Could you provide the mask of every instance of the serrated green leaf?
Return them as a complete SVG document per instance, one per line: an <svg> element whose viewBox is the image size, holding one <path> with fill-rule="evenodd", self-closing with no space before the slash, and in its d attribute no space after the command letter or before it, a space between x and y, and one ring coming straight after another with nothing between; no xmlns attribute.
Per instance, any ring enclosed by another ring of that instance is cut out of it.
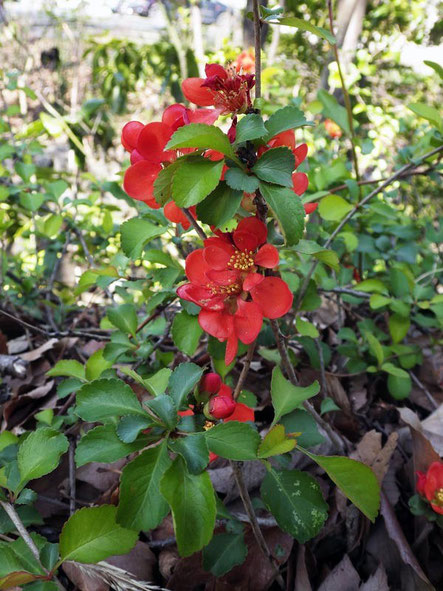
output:
<svg viewBox="0 0 443 591"><path fill-rule="evenodd" d="M225 174L225 180L228 185L233 189L241 191L248 193L254 193L259 185L259 181L256 176L250 175L245 172L239 168L229 168Z"/></svg>
<svg viewBox="0 0 443 591"><path fill-rule="evenodd" d="M421 117L422 117L428 121L439 130L443 130L443 121L439 111L435 108L425 104L421 103L412 103L408 105L408 108Z"/></svg>
<svg viewBox="0 0 443 591"><path fill-rule="evenodd" d="M172 465L165 473L160 483L160 491L171 507L178 550L181 556L188 556L198 551L208 543L212 537L215 525L216 511L216 504L215 495L209 475L206 471L198 475L190 474L182 457L178 455Z"/></svg>
<svg viewBox="0 0 443 591"><path fill-rule="evenodd" d="M126 528L139 530L148 531L158 526L167 514L169 510L168 504L159 493L160 481L166 471L172 464L167 451L167 446L165 442L141 453L138 457L125 466L122 473L120 485L120 497L117 515L118 522Z"/></svg>
<svg viewBox="0 0 443 591"><path fill-rule="evenodd" d="M212 225L218 228L221 227L234 217L240 205L243 196L243 192L232 188L226 182L221 181L215 189L201 202L197 206L197 211L198 219L207 224ZM225 176L229 173L229 170L241 170L239 169L229 169Z"/></svg>
<svg viewBox="0 0 443 591"><path fill-rule="evenodd" d="M299 448L323 469L346 497L372 521L374 521L380 506L380 487L373 471L366 465L360 462L344 457L338 456L322 456L313 454L301 448Z"/></svg>
<svg viewBox="0 0 443 591"><path fill-rule="evenodd" d="M339 104L336 98L323 89L320 89L317 95L323 106L323 114L328 118L332 119L342 129L349 135L351 134L347 111L343 106Z"/></svg>
<svg viewBox="0 0 443 591"><path fill-rule="evenodd" d="M165 148L167 150L183 148L195 148L212 149L221 153L233 160L238 160L227 136L218 128L214 126L200 123L191 123L180 128L174 133Z"/></svg>
<svg viewBox="0 0 443 591"><path fill-rule="evenodd" d="M271 468L267 473L261 487L261 496L268 510L272 513L281 529L291 535L300 543L304 543L317 535L321 529L328 516L328 506L324 500L319 486L316 480L307 473L296 470L275 470Z"/></svg>
<svg viewBox="0 0 443 591"><path fill-rule="evenodd" d="M75 453L75 459L77 467L93 462L110 463L125 457L142 448L146 445L146 440L142 439L136 442L128 443L123 442L118 436L114 425L106 425L96 427L87 432L80 440L77 445Z"/></svg>
<svg viewBox="0 0 443 591"><path fill-rule="evenodd" d="M186 404L187 396L194 388L200 380L203 374L203 368L200 367L193 363L182 363L174 370L169 380L169 392L178 410L179 410L187 406Z"/></svg>
<svg viewBox="0 0 443 591"><path fill-rule="evenodd" d="M289 413L302 404L306 400L318 394L320 387L318 381L313 382L310 386L304 387L299 387L295 386L284 377L278 366L273 369L271 384L271 392L272 402L274 409L275 416L272 425L276 424L282 416Z"/></svg>
<svg viewBox="0 0 443 591"><path fill-rule="evenodd" d="M200 338L203 332L198 322L198 317L189 315L185 310L175 315L172 325L171 331L172 339L179 350L190 356L194 354L198 346Z"/></svg>
<svg viewBox="0 0 443 591"><path fill-rule="evenodd" d="M116 522L117 507L110 505L102 505L98 507L82 508L73 514L63 527L60 537L59 547L61 559L65 561L70 560L82 563L93 564L105 559L110 556L128 553L134 546L138 538L138 532L123 528Z"/></svg>
<svg viewBox="0 0 443 591"><path fill-rule="evenodd" d="M268 132L267 140L284 131L309 125L313 125L313 123L306 120L302 111L297 107L290 105L274 112L265 123L266 128Z"/></svg>
<svg viewBox="0 0 443 591"><path fill-rule="evenodd" d="M113 325L124 333L128 333L135 337L138 323L135 306L130 303L126 303L114 308L108 308L107 312L107 316Z"/></svg>
<svg viewBox="0 0 443 591"><path fill-rule="evenodd" d="M300 198L292 191L288 188L269 184L264 182L260 182L260 190L278 222L286 242L287 246L295 245L303 235L305 212Z"/></svg>
<svg viewBox="0 0 443 591"><path fill-rule="evenodd" d="M247 424L236 421L231 421L219 424L206 431L206 439L209 450L218 455L225 458L235 460L252 460L257 458L257 450L261 440L259 434L254 428Z"/></svg>
<svg viewBox="0 0 443 591"><path fill-rule="evenodd" d="M107 379L101 378L83 386L77 393L77 403L75 409L76 414L85 421L92 422L100 421L105 422L124 415L133 414L140 414L144 416L146 414L143 410L136 396L130 387L121 380L117 379Z"/></svg>
<svg viewBox="0 0 443 591"><path fill-rule="evenodd" d="M51 377L64 376L76 378L80 380L85 381L85 367L79 362L75 360L61 360L50 370L45 374Z"/></svg>
<svg viewBox="0 0 443 591"><path fill-rule="evenodd" d="M165 394L161 394L155 398L144 403L158 418L165 426L170 431L174 429L178 421L177 408L171 396Z"/></svg>
<svg viewBox="0 0 443 591"><path fill-rule="evenodd" d="M155 200L159 205L164 206L172 197L172 188L173 178L178 169L184 161L183 159L179 159L171 163L159 172L154 182L154 189L153 193Z"/></svg>
<svg viewBox="0 0 443 591"><path fill-rule="evenodd" d="M188 470L192 474L199 474L205 469L209 461L209 453L204 432L188 435L174 440L170 440L169 446L172 451L181 455L186 462Z"/></svg>
<svg viewBox="0 0 443 591"><path fill-rule="evenodd" d="M391 375L404 379L408 379L409 377L408 373L404 370L396 366L389 362L385 363L381 366L382 370Z"/></svg>
<svg viewBox="0 0 443 591"><path fill-rule="evenodd" d="M292 174L295 168L295 158L291 150L286 147L282 146L280 147L272 148L264 152L253 166L251 170L257 177L263 181L287 187L293 187Z"/></svg>
<svg viewBox="0 0 443 591"><path fill-rule="evenodd" d="M19 490L29 481L36 479L49 473L57 467L61 455L66 452L69 446L68 440L64 435L53 429L44 427L32 432L20 445L17 456L18 469L20 474L20 481Z"/></svg>
<svg viewBox="0 0 443 591"><path fill-rule="evenodd" d="M113 363L105 359L103 355L104 351L103 349L97 349L89 358L86 363L85 370L85 375L87 380L91 381L99 378L103 372L112 367Z"/></svg>
<svg viewBox="0 0 443 591"><path fill-rule="evenodd" d="M219 182L223 167L223 161L213 161L201 156L193 156L184 161L173 177L172 186L172 196L176 204L181 207L190 207L199 203L213 191L217 186Z"/></svg>
<svg viewBox="0 0 443 591"><path fill-rule="evenodd" d="M321 27L313 25L310 21L299 18L289 16L280 18L276 21L268 21L274 24L283 25L293 27L305 31L309 32L329 42L330 44L334 45L336 44L336 40L333 34L329 31Z"/></svg>
<svg viewBox="0 0 443 591"><path fill-rule="evenodd" d="M374 335L369 332L365 333L365 337L368 342L370 351L374 356L377 360L379 367L383 363L384 359L384 354L382 345Z"/></svg>
<svg viewBox="0 0 443 591"><path fill-rule="evenodd" d="M348 213L353 209L353 206L338 195L332 194L323 198L320 202L318 210L319 213L322 218L328 221L339 221Z"/></svg>
<svg viewBox="0 0 443 591"><path fill-rule="evenodd" d="M267 128L266 128L262 118L259 114L252 113L244 116L238 123L236 129L236 135L235 144L237 145L244 142L261 138L267 136L268 132Z"/></svg>
<svg viewBox="0 0 443 591"><path fill-rule="evenodd" d="M231 571L234 566L242 564L247 557L248 549L244 541L244 534L222 533L214 536L209 544L203 550L203 567L206 571L210 571L215 577L220 577Z"/></svg>
<svg viewBox="0 0 443 591"><path fill-rule="evenodd" d="M388 324L390 333L394 343L398 343L402 341L407 334L410 327L410 318L399 314L393 314L389 316Z"/></svg>
<svg viewBox="0 0 443 591"><path fill-rule="evenodd" d="M121 242L123 251L125 255L132 259L136 259L140 257L144 247L148 242L161 235L168 229L164 226L157 226L147 219L139 218L132 218L122 224L120 228L121 234Z"/></svg>
<svg viewBox="0 0 443 591"><path fill-rule="evenodd" d="M260 444L258 450L258 458L265 458L290 452L295 446L297 441L293 438L288 438L286 435L284 426L282 424L278 424L271 428L271 429Z"/></svg>
<svg viewBox="0 0 443 591"><path fill-rule="evenodd" d="M299 317L296 318L296 327L301 336L307 336L313 338L317 338L319 335L318 329L311 322L303 320Z"/></svg>

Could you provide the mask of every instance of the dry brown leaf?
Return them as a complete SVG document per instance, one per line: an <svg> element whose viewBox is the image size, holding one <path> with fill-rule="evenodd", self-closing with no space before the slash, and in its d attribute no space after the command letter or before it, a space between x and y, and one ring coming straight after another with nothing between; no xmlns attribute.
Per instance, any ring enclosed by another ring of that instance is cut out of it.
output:
<svg viewBox="0 0 443 591"><path fill-rule="evenodd" d="M388 469L390 460L395 450L397 444L398 436L397 432L391 432L386 443L382 448L381 442L382 434L373 429L365 434L350 457L364 463L372 468L380 484L381 484Z"/></svg>
<svg viewBox="0 0 443 591"><path fill-rule="evenodd" d="M19 356L25 361L32 362L38 359L47 351L53 349L58 342L58 338L51 338L45 343L36 349L25 353L21 353Z"/></svg>
<svg viewBox="0 0 443 591"><path fill-rule="evenodd" d="M294 588L294 591L312 591L307 568L306 563L305 555L306 551L304 545L300 544L297 554L296 573Z"/></svg>
<svg viewBox="0 0 443 591"><path fill-rule="evenodd" d="M349 558L349 557L346 553L343 558L327 576L318 589L318 591L356 591L359 587L360 581L360 577Z"/></svg>
<svg viewBox="0 0 443 591"><path fill-rule="evenodd" d="M338 378L335 376L327 374L326 376L327 388L331 396L340 408L345 412L350 413L351 411L351 405L347 394Z"/></svg>
<svg viewBox="0 0 443 591"><path fill-rule="evenodd" d="M382 564L380 564L377 569L375 573L369 577L367 581L360 586L359 591L390 591L388 584L387 575L385 570Z"/></svg>
<svg viewBox="0 0 443 591"><path fill-rule="evenodd" d="M433 447L431 443L423 433L420 420L414 412L404 406L398 410L402 420L408 425L411 433L412 441L414 467L414 471L426 471L431 463L440 461L440 457Z"/></svg>
<svg viewBox="0 0 443 591"><path fill-rule="evenodd" d="M65 562L62 567L66 575L80 591L108 591L109 587L107 584L95 577L88 576L83 569L73 562Z"/></svg>
<svg viewBox="0 0 443 591"><path fill-rule="evenodd" d="M126 571L136 579L142 581L152 581L154 577L154 571L157 561L155 554L150 549L148 544L138 541L132 550L128 554L113 556L106 560L105 562L122 569Z"/></svg>

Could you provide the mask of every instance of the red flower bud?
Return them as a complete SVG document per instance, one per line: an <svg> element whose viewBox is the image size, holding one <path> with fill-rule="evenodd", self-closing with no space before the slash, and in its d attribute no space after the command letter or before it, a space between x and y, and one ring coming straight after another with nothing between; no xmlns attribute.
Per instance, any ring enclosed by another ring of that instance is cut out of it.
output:
<svg viewBox="0 0 443 591"><path fill-rule="evenodd" d="M217 373L211 372L203 376L203 378L201 379L199 388L201 392L204 392L212 394L217 394L222 384L221 378Z"/></svg>
<svg viewBox="0 0 443 591"><path fill-rule="evenodd" d="M225 419L232 415L234 411L236 406L236 402L231 398L227 396L213 396L209 401L207 405L207 409L210 415L215 419Z"/></svg>
<svg viewBox="0 0 443 591"><path fill-rule="evenodd" d="M304 206L305 214L308 215L312 213L317 209L318 205L318 203L305 203Z"/></svg>

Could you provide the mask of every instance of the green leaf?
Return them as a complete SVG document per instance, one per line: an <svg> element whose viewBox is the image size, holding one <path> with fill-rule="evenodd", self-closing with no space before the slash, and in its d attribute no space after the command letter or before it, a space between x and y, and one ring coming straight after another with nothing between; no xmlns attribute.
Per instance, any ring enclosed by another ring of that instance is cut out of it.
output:
<svg viewBox="0 0 443 591"><path fill-rule="evenodd" d="M155 200L159 205L164 206L172 197L172 185L174 176L178 169L184 161L184 159L180 158L179 159L171 163L159 172L154 182L154 189L153 193Z"/></svg>
<svg viewBox="0 0 443 591"><path fill-rule="evenodd" d="M404 379L408 379L409 378L409 374L404 370L396 366L389 362L382 364L381 369L387 373L393 376Z"/></svg>
<svg viewBox="0 0 443 591"><path fill-rule="evenodd" d="M281 421L284 426L287 433L297 433L297 441L299 445L309 448L324 442L326 440L319 432L317 424L312 416L308 412L303 409L296 409L296 410L287 415L283 416ZM299 436L298 433L302 433Z"/></svg>
<svg viewBox="0 0 443 591"><path fill-rule="evenodd" d="M424 63L433 69L439 76L443 81L443 68L440 64L430 60L424 60Z"/></svg>
<svg viewBox="0 0 443 591"><path fill-rule="evenodd" d="M104 351L103 349L99 349L92 354L89 358L86 363L85 370L86 380L91 381L99 378L103 372L112 367L113 363L105 359L103 355Z"/></svg>
<svg viewBox="0 0 443 591"><path fill-rule="evenodd" d="M176 204L181 207L189 207L199 203L216 188L220 180L224 162L222 161L213 161L201 156L191 156L180 167L175 174L172 183L172 196Z"/></svg>
<svg viewBox="0 0 443 591"><path fill-rule="evenodd" d="M229 422L219 424L206 431L206 441L210 451L224 458L235 460L252 460L257 458L257 451L261 440L257 431L250 425L236 421L227 421Z"/></svg>
<svg viewBox="0 0 443 591"><path fill-rule="evenodd" d="M278 471L271 468L267 473L261 486L261 496L268 510L272 513L281 529L291 535L300 543L304 543L317 535L321 529L328 516L328 506L324 500L319 486L316 480L306 473L298 470L286 470Z"/></svg>
<svg viewBox="0 0 443 591"><path fill-rule="evenodd" d="M387 384L389 392L394 399L399 400L404 399L408 397L412 389L412 382L410 376L404 377L399 377L396 375L389 374L388 377Z"/></svg>
<svg viewBox="0 0 443 591"><path fill-rule="evenodd" d="M147 414L143 410L136 396L130 387L121 380L117 379L105 379L103 378L84 385L77 393L77 404L75 408L76 414L85 421L90 422L100 421L105 422L120 416L131 414Z"/></svg>
<svg viewBox="0 0 443 591"><path fill-rule="evenodd" d="M358 284L358 290L369 293L387 293L388 291L386 286L381 280L377 279L368 279L363 281Z"/></svg>
<svg viewBox="0 0 443 591"><path fill-rule="evenodd" d="M31 178L36 172L36 166L31 163L26 163L19 161L17 161L14 166L15 170L25 183L29 183Z"/></svg>
<svg viewBox="0 0 443 591"><path fill-rule="evenodd" d="M203 550L203 567L206 571L210 571L215 577L220 577L231 571L233 567L241 564L245 561L248 551L248 549L244 541L244 534L226 533L222 533L214 536L210 542Z"/></svg>
<svg viewBox="0 0 443 591"><path fill-rule="evenodd" d="M320 414L322 415L328 412L341 410L341 409L335 402L332 398L328 397L327 397L321 401L321 409Z"/></svg>
<svg viewBox="0 0 443 591"><path fill-rule="evenodd" d="M254 193L259 185L259 180L254 176L248 174L239 168L229 168L225 174L225 180L227 184L233 189L244 192L249 193Z"/></svg>
<svg viewBox="0 0 443 591"><path fill-rule="evenodd" d="M171 396L165 394L161 394L155 398L144 403L158 418L165 426L169 430L173 430L177 424L178 421L177 408Z"/></svg>
<svg viewBox="0 0 443 591"><path fill-rule="evenodd" d="M303 320L299 317L296 318L296 327L301 336L307 336L313 338L317 338L319 335L318 329L311 322Z"/></svg>
<svg viewBox="0 0 443 591"><path fill-rule="evenodd" d="M277 220L286 242L287 246L295 245L303 235L305 212L300 198L292 191L288 188L275 186L261 181L260 186L260 190L264 198L268 204Z"/></svg>
<svg viewBox="0 0 443 591"><path fill-rule="evenodd" d="M129 333L135 338L138 324L135 306L130 303L120 305L116 308L109 308L107 311L107 316L113 325L124 333Z"/></svg>
<svg viewBox="0 0 443 591"><path fill-rule="evenodd" d="M268 432L258 448L258 458L265 458L290 452L296 446L296 440L293 438L288 438L286 435L284 426L280 424L276 425Z"/></svg>
<svg viewBox="0 0 443 591"><path fill-rule="evenodd" d="M271 24L275 24L288 26L296 28L305 31L307 31L329 42L330 44L334 45L336 44L336 40L333 34L329 31L321 27L316 26L312 24L308 21L300 18L292 17L283 17L275 21L270 21Z"/></svg>
<svg viewBox="0 0 443 591"><path fill-rule="evenodd" d="M174 370L169 380L169 392L174 401L177 408L179 410L187 406L186 403L187 397L201 379L203 372L202 368L193 363L182 363Z"/></svg>
<svg viewBox="0 0 443 591"><path fill-rule="evenodd" d="M215 189L201 202L197 206L197 211L198 219L207 224L215 226L219 228L224 226L230 220L234 217L240 205L243 195L243 190L234 190L230 185L222 180ZM237 170L244 174L240 169L229 169L225 175L225 179L230 170Z"/></svg>
<svg viewBox="0 0 443 591"><path fill-rule="evenodd" d="M291 150L286 147L282 146L266 150L260 157L252 168L251 171L262 180L287 187L293 187L292 174L295 168L295 159Z"/></svg>
<svg viewBox="0 0 443 591"><path fill-rule="evenodd" d="M300 127L315 124L312 122L308 122L305 117L302 111L295 106L289 105L274 112L266 122L265 126L268 132L267 140L284 131Z"/></svg>
<svg viewBox="0 0 443 591"><path fill-rule="evenodd" d="M139 530L148 531L158 526L167 514L169 510L168 504L159 492L160 481L166 471L172 463L168 455L166 441L162 444L142 452L138 457L125 466L122 473L120 484L120 498L117 515L118 522L126 528Z"/></svg>
<svg viewBox="0 0 443 591"><path fill-rule="evenodd" d="M351 132L346 108L339 104L336 98L325 90L319 90L317 95L323 106L323 112L324 116L331 119L345 131L349 136Z"/></svg>
<svg viewBox="0 0 443 591"><path fill-rule="evenodd" d="M202 433L196 433L177 439L169 441L169 446L172 451L181 455L186 462L188 469L191 474L198 474L204 470L208 464L209 460L209 453L206 441L205 433L201 432Z"/></svg>
<svg viewBox="0 0 443 591"><path fill-rule="evenodd" d="M410 318L398 314L394 314L389 316L388 324L390 333L394 343L398 343L402 341L407 334L410 327Z"/></svg>
<svg viewBox="0 0 443 591"><path fill-rule="evenodd" d="M144 385L153 396L157 396L165 392L169 382L172 373L171 369L167 368L163 368L150 377L143 380Z"/></svg>
<svg viewBox="0 0 443 591"><path fill-rule="evenodd" d="M121 243L124 254L131 259L136 259L140 257L144 247L148 242L161 235L167 230L167 227L155 225L147 219L135 217L123 223L120 228L121 232Z"/></svg>
<svg viewBox="0 0 443 591"><path fill-rule="evenodd" d="M391 302L391 298L386 297L382 295L376 293L376 294L371 295L369 302L370 308L374 310L378 309L387 305Z"/></svg>
<svg viewBox="0 0 443 591"><path fill-rule="evenodd" d="M77 467L93 462L110 463L127 456L143 447L147 444L145 439L132 443L125 443L117 435L114 424L113 425L97 426L86 433L78 443L75 453L75 459Z"/></svg>
<svg viewBox="0 0 443 591"><path fill-rule="evenodd" d="M93 564L114 555L127 554L134 546L138 538L138 532L123 528L116 521L117 508L112 505L102 505L98 507L83 508L74 513L65 524L60 535L59 547L61 559L65 561L70 560L82 563Z"/></svg>
<svg viewBox="0 0 443 591"><path fill-rule="evenodd" d="M53 368L45 374L51 377L63 376L67 376L72 377L85 381L85 367L79 362L75 360L62 360L57 362Z"/></svg>
<svg viewBox="0 0 443 591"><path fill-rule="evenodd" d="M230 142L227 136L218 128L212 125L197 123L191 123L180 128L175 132L164 149L169 150L183 148L193 148L212 149L221 153L233 160L238 160Z"/></svg>
<svg viewBox="0 0 443 591"><path fill-rule="evenodd" d="M61 455L66 452L69 446L68 440L64 435L53 429L44 427L32 432L20 445L17 456L18 467L20 475L20 490L27 481L39 478L51 472L57 467Z"/></svg>
<svg viewBox="0 0 443 591"><path fill-rule="evenodd" d="M236 129L236 134L235 145L267 136L268 132L267 128L266 128L262 118L259 114L252 113L244 116L238 123Z"/></svg>
<svg viewBox="0 0 443 591"><path fill-rule="evenodd" d="M198 317L189 315L186 311L183 311L175 315L172 325L171 333L174 343L179 350L190 356L194 354L198 346L200 338L203 332L198 322Z"/></svg>
<svg viewBox="0 0 443 591"><path fill-rule="evenodd" d="M382 345L374 335L369 332L365 333L365 337L368 342L370 351L377 360L379 367L383 363L384 359L384 354Z"/></svg>
<svg viewBox="0 0 443 591"><path fill-rule="evenodd" d="M160 491L171 507L178 550L181 556L189 556L208 544L212 536L215 524L216 512L216 504L215 495L209 475L206 471L198 475L190 474L186 467L186 462L178 455L172 465L164 475L160 483Z"/></svg>
<svg viewBox="0 0 443 591"><path fill-rule="evenodd" d="M318 394L320 387L318 381L313 382L309 387L298 387L291 384L283 375L278 366L273 369L271 384L271 394L275 415L272 425L276 424L282 416L289 413L302 404L306 400Z"/></svg>
<svg viewBox="0 0 443 591"><path fill-rule="evenodd" d="M322 456L313 454L301 448L299 448L323 469L346 497L365 515L373 522L378 512L380 505L380 487L374 473L369 467L362 463L345 457L337 456Z"/></svg>
<svg viewBox="0 0 443 591"><path fill-rule="evenodd" d="M320 202L318 210L319 213L322 218L328 221L339 221L348 213L353 209L353 206L338 195L332 194L323 198Z"/></svg>
<svg viewBox="0 0 443 591"><path fill-rule="evenodd" d="M21 585L34 579L36 575L45 575L45 573L23 539L19 538L11 542L6 542L0 541L0 589L8 589L12 586ZM36 544L38 549L41 550L44 544L43 539L35 534L31 534L32 539ZM18 578L20 574L23 578Z"/></svg>
<svg viewBox="0 0 443 591"><path fill-rule="evenodd" d="M441 116L439 112L436 108L430 106L422 103L412 103L408 105L408 108L421 117L425 118L428 121L439 130L443 130L443 121Z"/></svg>
<svg viewBox="0 0 443 591"><path fill-rule="evenodd" d="M141 431L150 427L153 426L153 420L148 415L144 416L138 415L128 415L123 417L122 418L117 427L117 434L119 439L126 444L134 442L137 438Z"/></svg>
<svg viewBox="0 0 443 591"><path fill-rule="evenodd" d="M48 237L53 238L58 235L59 232L63 223L63 216L56 214L51 214L45 221L43 229L43 233Z"/></svg>

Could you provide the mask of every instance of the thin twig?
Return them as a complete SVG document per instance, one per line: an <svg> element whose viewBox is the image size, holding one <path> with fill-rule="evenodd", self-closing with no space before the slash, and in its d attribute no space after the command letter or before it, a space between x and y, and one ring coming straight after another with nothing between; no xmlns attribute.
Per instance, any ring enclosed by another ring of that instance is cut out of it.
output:
<svg viewBox="0 0 443 591"><path fill-rule="evenodd" d="M69 502L69 510L71 517L76 509L76 475L75 456L75 452L76 442L75 437L71 437L69 443L69 495L70 493Z"/></svg>
<svg viewBox="0 0 443 591"><path fill-rule="evenodd" d="M423 392L434 409L435 410L439 408L439 406L432 395L422 382L420 381L412 371L409 371L409 374L412 380Z"/></svg>
<svg viewBox="0 0 443 591"><path fill-rule="evenodd" d="M253 357L256 345L256 341L255 341L249 345L248 351L244 361L243 367L233 393L234 400L237 400L240 394L249 371L250 367Z"/></svg>
<svg viewBox="0 0 443 591"><path fill-rule="evenodd" d="M4 501L0 501L0 504L9 517L16 528L20 536L24 541L39 564L44 571L44 572L48 573L41 563L39 551L32 538L29 534L12 504Z"/></svg>
<svg viewBox="0 0 443 591"><path fill-rule="evenodd" d="M319 292L326 293L332 292L338 294L344 294L353 296L361 298L370 299L371 295L370 293L365 292L344 287L335 287L337 288L327 289L319 289Z"/></svg>
<svg viewBox="0 0 443 591"><path fill-rule="evenodd" d="M398 178L405 178L411 176L425 175L434 170L434 167L430 167L423 170L415 170L404 173ZM361 186L376 184L386 181L388 177L382 177L384 178L376 179L361 180L357 183ZM348 185L343 184L333 188L328 189L329 193L335 193L344 190L348 190Z"/></svg>
<svg viewBox="0 0 443 591"><path fill-rule="evenodd" d="M229 461L239 492L240 496L249 519L254 536L259 547L262 552L269 560L275 572L276 579L280 587L284 590L285 586L284 581L279 571L279 566L272 554L269 548L258 523L257 520L243 475L242 470L242 462Z"/></svg>
<svg viewBox="0 0 443 591"><path fill-rule="evenodd" d="M255 45L255 97L256 99L261 97L261 26L259 6L259 0L253 0L254 33Z"/></svg>
<svg viewBox="0 0 443 591"><path fill-rule="evenodd" d="M206 234L192 214L187 208L182 208L182 210L201 239L204 240L207 238Z"/></svg>
<svg viewBox="0 0 443 591"><path fill-rule="evenodd" d="M328 393L327 388L327 384L325 372L325 367L323 351L321 340L319 338L315 338L315 343L319 357L320 367L321 387L321 391L324 398L326 398Z"/></svg>

